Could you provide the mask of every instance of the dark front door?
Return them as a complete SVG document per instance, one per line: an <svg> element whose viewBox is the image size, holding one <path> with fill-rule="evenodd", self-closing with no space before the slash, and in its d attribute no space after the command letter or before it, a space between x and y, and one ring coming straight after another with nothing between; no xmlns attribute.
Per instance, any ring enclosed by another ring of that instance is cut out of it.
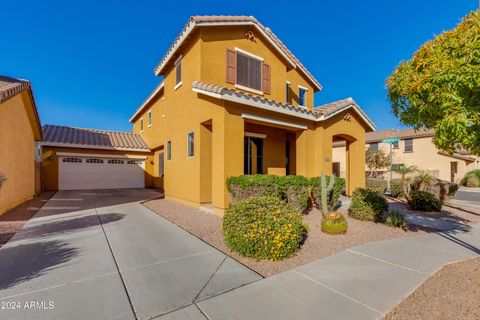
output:
<svg viewBox="0 0 480 320"><path fill-rule="evenodd" d="M263 139L259 138L251 137L244 137L244 174L263 174Z"/></svg>
<svg viewBox="0 0 480 320"><path fill-rule="evenodd" d="M451 182L455 182L455 177L458 172L458 162L454 161L455 162L450 162L451 166L451 178L450 176Z"/></svg>
<svg viewBox="0 0 480 320"><path fill-rule="evenodd" d="M332 171L333 175L337 176L335 177L340 177L340 163L338 162L333 162L332 165Z"/></svg>

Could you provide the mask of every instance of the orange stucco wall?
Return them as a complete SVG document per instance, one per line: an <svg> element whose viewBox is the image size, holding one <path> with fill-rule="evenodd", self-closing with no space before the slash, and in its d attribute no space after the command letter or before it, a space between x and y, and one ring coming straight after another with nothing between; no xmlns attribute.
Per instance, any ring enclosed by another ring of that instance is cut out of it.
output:
<svg viewBox="0 0 480 320"><path fill-rule="evenodd" d="M153 162L154 158L153 153L149 153L129 151L102 150L100 149L90 149L68 148L44 146L42 152L42 189L46 191L54 191L58 190L59 173L58 164L58 157L57 153L64 152L90 154L122 155L136 155L147 156L145 163L145 188L154 187L154 167Z"/></svg>
<svg viewBox="0 0 480 320"><path fill-rule="evenodd" d="M35 130L39 129L32 126L33 108L28 91L27 90L19 94L0 104L0 172L6 177L7 181L0 188L0 214L33 197L35 193Z"/></svg>
<svg viewBox="0 0 480 320"><path fill-rule="evenodd" d="M343 123L342 114L329 121L318 123L230 102L192 92L192 82L196 80L233 88L234 85L226 82L226 50L239 48L261 57L271 66L271 94L263 94L266 98L282 102L286 101L286 82L289 81L292 89L293 106L297 104L298 85L308 88L307 97L307 107L314 107L314 85L296 69L290 68L287 63L262 37L249 27L239 26L226 28L208 27L195 31L172 60L182 55L182 85L176 86L175 68L172 62L164 70L164 87L133 121L133 132L141 135L152 150L166 149L167 141L172 141L172 158L168 161L165 152L165 177L159 177L157 168L152 171L154 181L162 181L166 196L194 204L211 203L218 208L228 208L229 198L224 181L230 176L240 175L244 173L244 135L246 131L266 134L265 147L264 172L272 174L282 175L286 174L286 143L287 137L291 144L290 155L291 161L290 170L291 174L302 174L309 177L331 172L331 136L340 132L351 137L351 152L359 162L365 161L362 155L357 155L356 141L364 139L366 126L355 118L350 123ZM308 126L307 131L268 124L246 121L241 115L245 112L279 120L288 121ZM187 135L190 131L194 133L195 152L193 157L187 157ZM350 188L364 185L364 174L352 176ZM253 31L256 36L255 41L247 40L244 35L248 31ZM148 126L148 112L152 112L152 125ZM155 151L154 168L158 167L157 151ZM139 127L142 117L144 122L143 130ZM353 164L352 171L357 167Z"/></svg>

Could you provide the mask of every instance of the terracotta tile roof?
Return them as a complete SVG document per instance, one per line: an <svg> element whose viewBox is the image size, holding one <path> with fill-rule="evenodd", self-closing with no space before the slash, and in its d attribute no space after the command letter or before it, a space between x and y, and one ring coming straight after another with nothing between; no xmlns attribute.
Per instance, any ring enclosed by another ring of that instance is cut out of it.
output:
<svg viewBox="0 0 480 320"><path fill-rule="evenodd" d="M127 132L121 132L101 130L79 128L64 126L46 125L43 127L44 139L44 145L51 146L60 145L70 147L77 147L86 148L91 147L101 149L130 150L149 151L148 147L141 137L140 135Z"/></svg>
<svg viewBox="0 0 480 320"><path fill-rule="evenodd" d="M318 81L283 43L271 30L263 25L253 16L192 16L167 51L155 69L155 74L159 75L167 63L172 58L174 54L188 34L197 26L208 26L213 24L234 25L242 24L249 25L247 24L253 25L259 29L279 50L283 54L291 61L294 67L298 67L312 82L318 90L322 90L322 86Z"/></svg>
<svg viewBox="0 0 480 320"><path fill-rule="evenodd" d="M30 83L26 80L13 78L4 76L0 76L0 103L1 103L16 95L25 90L30 88Z"/></svg>
<svg viewBox="0 0 480 320"><path fill-rule="evenodd" d="M412 138L431 137L435 135L435 131L432 129L422 129L416 130L412 128L401 130L389 129L372 132L366 134L366 143L380 141L387 138L396 138L405 139Z"/></svg>
<svg viewBox="0 0 480 320"><path fill-rule="evenodd" d="M296 112L302 114L309 115L313 117L318 118L323 114L315 111L315 109L311 109L299 107L267 99L265 97L236 90L231 89L220 85L210 84L198 81L194 81L192 84L192 88L209 92L215 94L235 96L241 98L245 99L247 101L253 101L260 102L279 109L280 110L287 110Z"/></svg>
<svg viewBox="0 0 480 320"><path fill-rule="evenodd" d="M277 101L266 99L265 97L241 91L228 88L220 85L210 84L198 81L194 81L191 87L195 90L199 90L216 95L233 97L241 99L245 102L258 102L269 107L272 107L279 112L287 112L293 115L302 117L314 121L321 121L326 119L336 113L352 107L363 117L372 130L376 127L374 124L352 98L345 99L310 109L310 108L299 107Z"/></svg>
<svg viewBox="0 0 480 320"><path fill-rule="evenodd" d="M41 127L41 123L33 93L30 82L27 80L14 78L0 75L0 104L17 95L26 90L28 90L30 95L31 103L33 110L32 109L35 119L35 123L31 126L35 127L34 130L35 140L39 141L43 139Z"/></svg>
<svg viewBox="0 0 480 320"><path fill-rule="evenodd" d="M477 159L474 157L470 157L470 156L458 153L455 153L451 154L443 151L438 151L438 155L439 154L447 156L458 159L466 161L474 161Z"/></svg>

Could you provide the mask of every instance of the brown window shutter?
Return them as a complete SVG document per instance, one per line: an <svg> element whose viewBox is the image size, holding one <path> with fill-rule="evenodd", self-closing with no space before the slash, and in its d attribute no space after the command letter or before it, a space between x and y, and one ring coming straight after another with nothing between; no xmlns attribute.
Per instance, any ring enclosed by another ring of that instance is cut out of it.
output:
<svg viewBox="0 0 480 320"><path fill-rule="evenodd" d="M236 63L237 65L236 58L236 52L232 50L227 49L227 54L226 58L227 62L226 75L226 81L235 84L236 82L237 71L236 70L237 68Z"/></svg>
<svg viewBox="0 0 480 320"><path fill-rule="evenodd" d="M262 69L262 91L265 93L270 94L271 92L271 70L269 65L264 63L263 62Z"/></svg>

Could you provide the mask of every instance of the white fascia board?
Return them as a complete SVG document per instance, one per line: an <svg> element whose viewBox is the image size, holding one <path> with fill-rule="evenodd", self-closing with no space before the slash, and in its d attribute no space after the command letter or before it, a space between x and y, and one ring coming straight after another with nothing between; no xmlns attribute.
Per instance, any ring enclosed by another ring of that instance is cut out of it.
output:
<svg viewBox="0 0 480 320"><path fill-rule="evenodd" d="M144 108L158 93L164 86L164 81L162 81L162 82L147 98L137 110L134 114L130 119L129 122L133 122L133 118L134 120Z"/></svg>
<svg viewBox="0 0 480 320"><path fill-rule="evenodd" d="M208 91L195 88L192 88L192 91L198 93L212 97L220 99L222 99L222 95L217 93L213 93Z"/></svg>
<svg viewBox="0 0 480 320"><path fill-rule="evenodd" d="M148 158L146 156L126 155L116 155L102 154L82 153L59 152L56 152L56 155L62 157L77 157L102 158L123 159L137 159L144 160Z"/></svg>
<svg viewBox="0 0 480 320"><path fill-rule="evenodd" d="M268 123L279 125L293 128L306 130L308 128L306 125L287 121L275 119L270 118L246 113L242 113L242 118L247 119Z"/></svg>
<svg viewBox="0 0 480 320"><path fill-rule="evenodd" d="M309 89L303 86L299 85L298 84L298 88L302 89L306 91L309 91Z"/></svg>
<svg viewBox="0 0 480 320"><path fill-rule="evenodd" d="M152 152L150 150L134 148L111 147L107 146L97 146L91 145L73 144L63 143L47 142L41 142L40 145L48 147L61 147L68 148L89 149L107 150L120 151L130 151L137 152L148 153Z"/></svg>

